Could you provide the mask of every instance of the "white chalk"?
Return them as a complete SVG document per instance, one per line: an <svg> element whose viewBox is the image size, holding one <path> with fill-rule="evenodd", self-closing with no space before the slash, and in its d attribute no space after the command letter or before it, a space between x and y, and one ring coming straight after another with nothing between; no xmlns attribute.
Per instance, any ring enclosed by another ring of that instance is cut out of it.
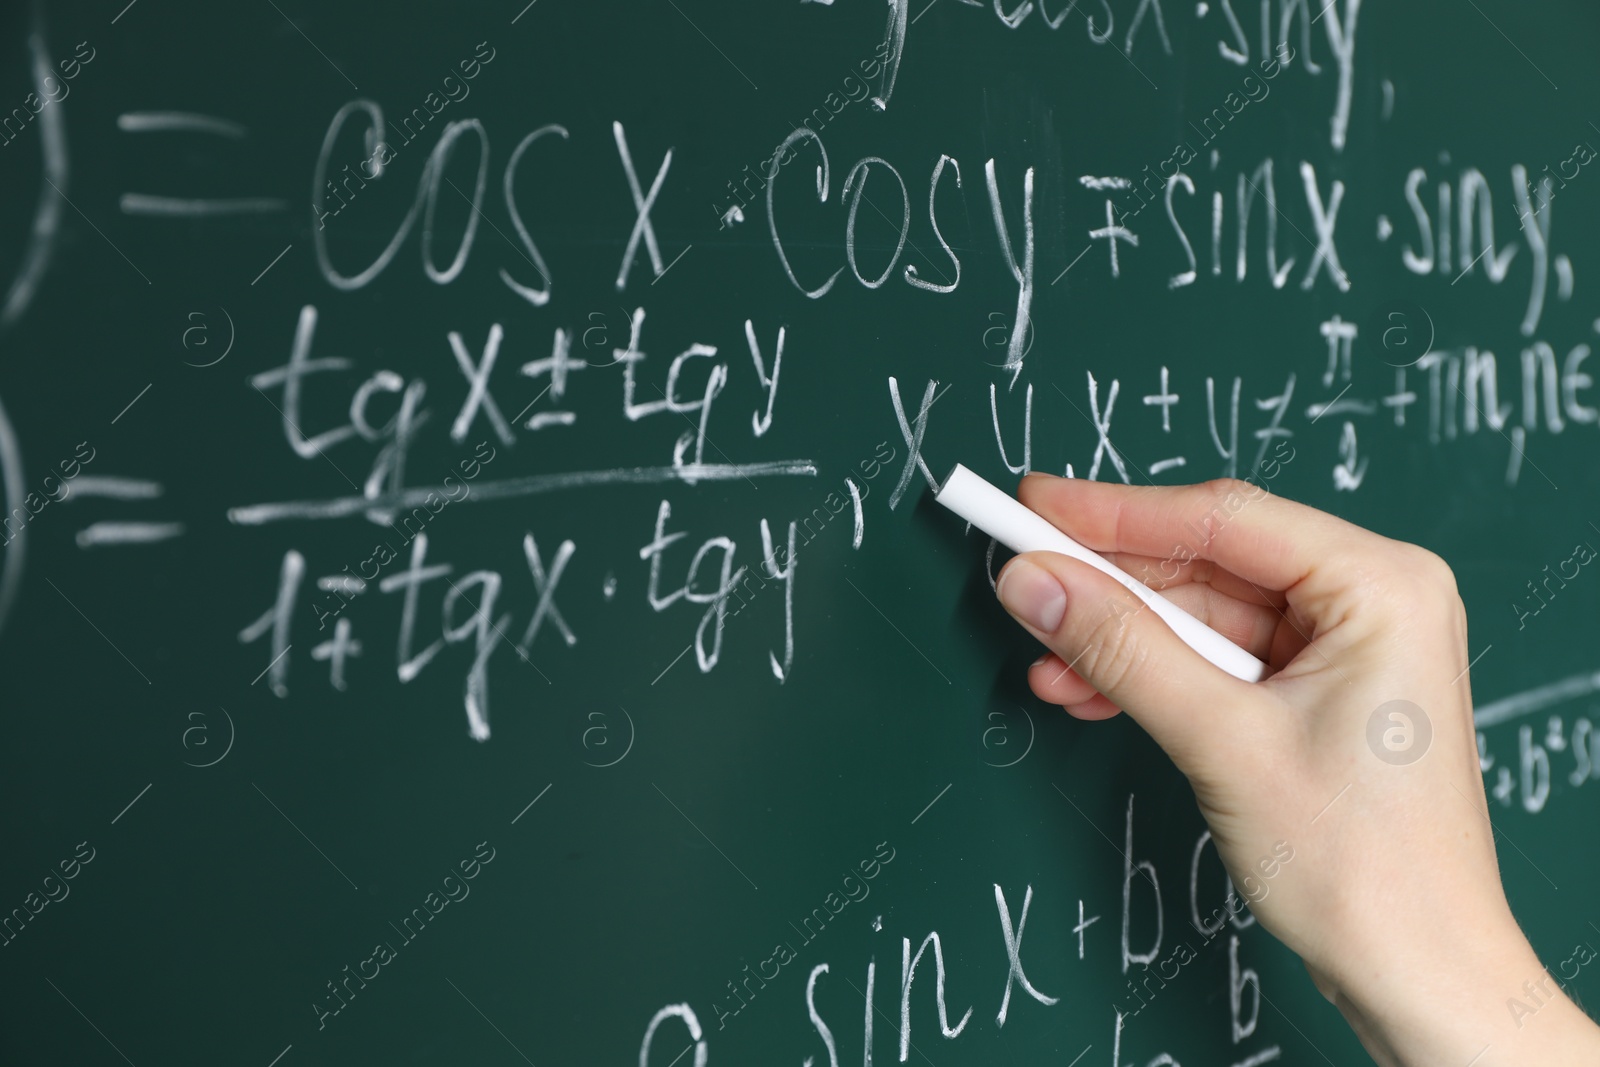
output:
<svg viewBox="0 0 1600 1067"><path fill-rule="evenodd" d="M1082 545L1012 497L958 463L935 494L935 500L1015 552L1050 551L1076 558L1111 576L1140 599L1188 645L1213 664L1248 683L1261 680L1268 666L1152 589Z"/></svg>

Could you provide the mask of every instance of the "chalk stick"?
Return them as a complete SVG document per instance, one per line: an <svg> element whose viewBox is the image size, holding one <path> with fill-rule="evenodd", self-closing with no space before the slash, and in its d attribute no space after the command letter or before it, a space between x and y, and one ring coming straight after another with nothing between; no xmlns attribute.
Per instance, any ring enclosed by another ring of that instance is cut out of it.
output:
<svg viewBox="0 0 1600 1067"><path fill-rule="evenodd" d="M1138 580L1079 543L1014 498L958 463L935 494L935 500L1015 552L1054 551L1085 562L1118 581L1157 614L1184 642L1217 667L1247 682L1257 682L1265 675L1267 665Z"/></svg>

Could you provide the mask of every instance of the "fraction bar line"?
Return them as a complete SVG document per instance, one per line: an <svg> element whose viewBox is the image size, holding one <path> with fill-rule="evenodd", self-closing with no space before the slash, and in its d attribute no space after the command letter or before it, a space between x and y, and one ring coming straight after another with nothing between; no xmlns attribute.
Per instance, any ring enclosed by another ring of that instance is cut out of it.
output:
<svg viewBox="0 0 1600 1067"><path fill-rule="evenodd" d="M1481 729L1535 713L1557 704L1586 697L1600 689L1600 671L1576 674L1552 683L1522 691L1475 708L1474 717L1476 729Z"/></svg>
<svg viewBox="0 0 1600 1067"><path fill-rule="evenodd" d="M815 476L818 470L812 461L803 459L741 464L710 463L624 468L534 475L475 484L461 502L511 499L563 490L605 485L644 485L677 482L723 481L765 476ZM226 515L233 524L251 526L292 519L339 519L388 508L407 509L424 505L429 498L442 495L439 489L419 487L373 497L349 496L327 499L275 502L230 508Z"/></svg>

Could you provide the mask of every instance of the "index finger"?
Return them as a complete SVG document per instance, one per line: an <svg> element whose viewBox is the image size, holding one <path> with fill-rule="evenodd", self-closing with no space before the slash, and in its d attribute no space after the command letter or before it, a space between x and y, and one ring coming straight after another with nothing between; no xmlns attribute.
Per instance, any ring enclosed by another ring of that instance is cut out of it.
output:
<svg viewBox="0 0 1600 1067"><path fill-rule="evenodd" d="M1278 497L1250 483L1228 478L1186 486L1132 486L1031 473L1021 481L1017 495L1025 505L1091 549L1179 560L1209 559L1249 582L1271 591L1290 590L1325 565L1369 553L1388 540L1330 514Z"/></svg>
<svg viewBox="0 0 1600 1067"><path fill-rule="evenodd" d="M1147 586L1166 595L1185 586L1204 586L1243 602L1282 608L1287 604L1287 596L1281 591L1270 590L1234 574L1211 559L1185 553L1158 557L1128 552L1106 551L1100 553L1105 559Z"/></svg>

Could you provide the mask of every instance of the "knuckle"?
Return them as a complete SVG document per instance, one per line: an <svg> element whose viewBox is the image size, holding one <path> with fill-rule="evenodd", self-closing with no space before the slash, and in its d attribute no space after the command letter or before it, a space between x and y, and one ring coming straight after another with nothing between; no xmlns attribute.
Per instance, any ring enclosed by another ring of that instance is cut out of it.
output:
<svg viewBox="0 0 1600 1067"><path fill-rule="evenodd" d="M1395 554L1384 566L1371 568L1363 585L1396 616L1444 626L1451 631L1465 633L1466 614L1453 569L1436 553L1416 545L1401 543Z"/></svg>
<svg viewBox="0 0 1600 1067"><path fill-rule="evenodd" d="M1253 491L1254 487L1243 480L1235 477L1224 477L1209 480L1203 484L1207 492L1216 502L1221 502L1232 496L1243 496Z"/></svg>
<svg viewBox="0 0 1600 1067"><path fill-rule="evenodd" d="M1409 593L1421 595L1434 602L1453 603L1459 601L1459 591L1453 570L1442 558L1433 552L1419 546L1406 544L1401 550L1398 571L1403 580L1400 584Z"/></svg>
<svg viewBox="0 0 1600 1067"><path fill-rule="evenodd" d="M1147 646L1130 622L1144 607L1135 600L1130 604L1118 604L1095 621L1084 636L1083 647L1077 668L1081 676L1091 681L1101 691L1110 694L1120 689L1142 669L1147 659Z"/></svg>
<svg viewBox="0 0 1600 1067"><path fill-rule="evenodd" d="M1233 517L1261 491L1249 483L1237 478L1220 478L1207 481L1195 487L1197 495L1190 522L1203 533L1206 547L1213 541Z"/></svg>
<svg viewBox="0 0 1600 1067"><path fill-rule="evenodd" d="M1413 545L1414 566L1419 576L1431 587L1442 593L1453 595L1458 595L1457 582L1452 568L1444 559L1431 551Z"/></svg>

